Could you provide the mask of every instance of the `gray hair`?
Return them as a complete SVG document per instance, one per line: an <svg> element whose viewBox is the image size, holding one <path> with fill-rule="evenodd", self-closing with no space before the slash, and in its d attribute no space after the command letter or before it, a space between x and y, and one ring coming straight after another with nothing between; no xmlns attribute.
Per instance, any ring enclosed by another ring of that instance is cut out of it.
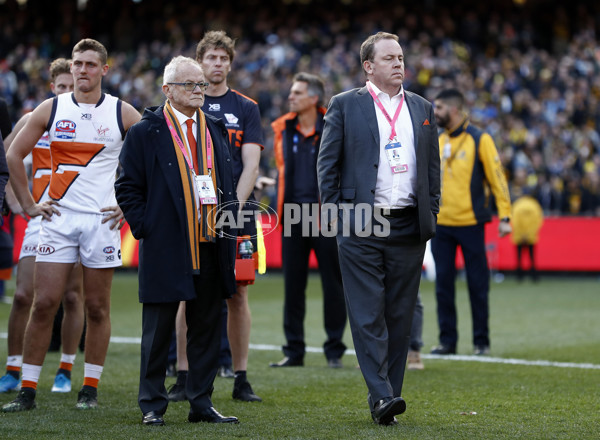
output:
<svg viewBox="0 0 600 440"><path fill-rule="evenodd" d="M203 70L201 66L197 61L192 58L181 56L177 56L171 59L171 60L165 67L163 75L163 86L170 82L174 82L176 78L176 73L179 67L183 65L188 64L196 66L201 70Z"/></svg>
<svg viewBox="0 0 600 440"><path fill-rule="evenodd" d="M293 82L303 82L307 83L307 90L308 96L318 96L317 106L322 106L324 98L324 83L322 79L316 75L304 72L298 72L293 78Z"/></svg>

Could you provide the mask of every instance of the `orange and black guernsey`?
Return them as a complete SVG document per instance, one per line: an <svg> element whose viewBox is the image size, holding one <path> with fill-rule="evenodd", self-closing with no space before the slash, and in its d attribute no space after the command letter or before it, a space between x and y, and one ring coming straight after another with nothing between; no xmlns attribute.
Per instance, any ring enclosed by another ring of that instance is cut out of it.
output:
<svg viewBox="0 0 600 440"><path fill-rule="evenodd" d="M234 179L238 180L243 170L242 151L241 146L248 143L254 143L260 145L263 150L264 144L259 107L255 101L239 92L233 89L229 89L224 95L218 96L213 96L205 95L205 100L202 109L205 113L216 117L222 120L228 131L232 157L233 161L233 167Z"/></svg>
<svg viewBox="0 0 600 440"><path fill-rule="evenodd" d="M444 226L470 226L491 221L490 191L495 197L499 218L510 217L511 213L511 207L508 186L502 165L492 137L487 133L470 124L468 120L464 120L457 128L442 133L439 138L442 177L440 209L437 224Z"/></svg>

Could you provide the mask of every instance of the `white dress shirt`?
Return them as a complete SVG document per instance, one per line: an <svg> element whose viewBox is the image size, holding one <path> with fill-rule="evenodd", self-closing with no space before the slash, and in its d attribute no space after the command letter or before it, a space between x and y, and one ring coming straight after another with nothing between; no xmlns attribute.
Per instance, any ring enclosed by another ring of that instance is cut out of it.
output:
<svg viewBox="0 0 600 440"><path fill-rule="evenodd" d="M182 141L186 147L188 156L191 162L193 158L191 151L187 138L187 126L186 121L189 119L193 119L192 129L193 135L196 140L197 125L198 121L196 120L197 112L195 112L192 118L191 118L180 112L171 105L172 110L176 117L181 128L181 132L183 135ZM193 185L195 198L198 211L198 222L201 217L201 206L198 188L197 189L198 182L194 182L197 184ZM192 172L195 177L195 173L192 168Z"/></svg>
<svg viewBox="0 0 600 440"><path fill-rule="evenodd" d="M196 120L197 116L197 112L194 112L194 114L191 118L180 112L171 105L171 107L180 125L182 134L184 135L182 141L186 146L187 150L187 154L189 155L190 160L192 160L191 150L187 140L187 126L186 121L189 119L193 119L194 123L192 125L192 133L195 140L196 139L197 125L198 121Z"/></svg>
<svg viewBox="0 0 600 440"><path fill-rule="evenodd" d="M401 163L408 165L408 171L401 173L393 174L384 148L391 142L389 138L392 130L390 123L374 101L378 125L380 141L380 153L374 201L374 206L383 208L398 209L416 205L416 188L417 182L416 157L413 126L409 110L405 100L395 125L396 139L401 145L399 151ZM403 86L398 94L390 98L388 94L380 90L376 85L371 82L370 86L392 119L404 93Z"/></svg>

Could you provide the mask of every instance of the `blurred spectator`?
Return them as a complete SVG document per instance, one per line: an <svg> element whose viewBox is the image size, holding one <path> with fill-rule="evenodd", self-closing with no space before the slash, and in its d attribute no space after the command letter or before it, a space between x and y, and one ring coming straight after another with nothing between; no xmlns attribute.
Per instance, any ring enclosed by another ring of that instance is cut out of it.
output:
<svg viewBox="0 0 600 440"><path fill-rule="evenodd" d="M45 99L46 72L41 67L57 56L68 56L73 44L86 35L103 41L111 52L110 69L105 82L106 91L132 103L138 109L163 102L158 85L165 63L175 55L194 56L194 44L206 30L222 28L237 39L238 53L228 82L258 102L264 127L286 111L287 88L295 71L306 71L324 78L329 96L348 89L363 79L356 53L364 36L382 29L398 34L407 58L405 85L431 100L444 88L464 90L474 122L492 135L511 178L513 166L519 167L525 159L529 176L538 175L534 190L546 214L560 214L564 208L570 215L599 215L597 182L600 169L600 52L597 35L600 28L600 2L572 0L567 7L548 8L545 2L510 2L494 0L484 3L457 1L451 7L438 0L407 4L383 0L376 5L364 1L324 2L291 0L285 2L265 1L258 6L253 2L233 1L220 5L175 0L167 3L155 0L129 1L77 2L58 0L58 9L54 2L0 2L0 97L7 99L13 121ZM272 138L268 132L261 160L261 175L274 177ZM570 201L577 203L576 193L581 192L581 206L553 199L554 195L562 199L562 188L568 188ZM263 200L275 204L272 189L263 193Z"/></svg>
<svg viewBox="0 0 600 440"><path fill-rule="evenodd" d="M538 277L535 262L535 246L539 239L539 231L543 223L543 214L542 209L538 201L534 198L528 195L523 195L516 200L512 206L512 242L516 245L517 253L517 277L520 282L523 278L522 253L524 249L528 250L530 262L530 273L532 280L537 281Z"/></svg>

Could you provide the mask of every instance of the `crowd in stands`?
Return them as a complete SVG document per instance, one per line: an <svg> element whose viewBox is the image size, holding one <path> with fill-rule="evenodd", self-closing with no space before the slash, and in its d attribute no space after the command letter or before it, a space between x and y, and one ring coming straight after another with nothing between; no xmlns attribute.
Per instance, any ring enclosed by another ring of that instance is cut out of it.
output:
<svg viewBox="0 0 600 440"><path fill-rule="evenodd" d="M0 1L0 95L10 103L14 120L47 97L48 65L56 56L70 56L70 48L82 37L93 37L105 43L109 51L111 69L104 81L105 90L131 103L139 110L163 102L161 71L173 55L195 56L195 47L206 29L223 29L237 38L237 52L229 84L259 103L267 142L262 157L262 174L273 176L275 171L269 123L287 111L287 96L293 74L301 70L317 74L325 80L328 96L365 84L358 56L360 42L369 34L381 30L398 33L406 58L405 87L432 101L440 90L453 86L465 93L472 120L492 134L506 168L513 200L523 194L535 195L547 215L600 215L600 3L574 0L566 7L537 0L491 1L487 2L426 0L408 5L403 2L331 1L299 0L226 2L221 6L192 1L159 2L146 0L130 1L114 0L79 2L60 0L53 2L32 1L20 8L15 0ZM274 200L273 188L264 191L265 200Z"/></svg>

